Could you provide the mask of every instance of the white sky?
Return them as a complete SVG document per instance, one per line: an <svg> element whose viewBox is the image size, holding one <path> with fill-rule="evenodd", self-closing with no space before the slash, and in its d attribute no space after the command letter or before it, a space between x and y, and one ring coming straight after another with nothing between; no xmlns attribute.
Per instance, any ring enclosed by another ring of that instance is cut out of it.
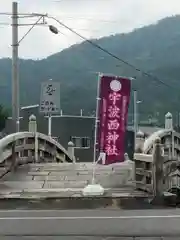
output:
<svg viewBox="0 0 180 240"><path fill-rule="evenodd" d="M180 0L19 0L19 12L22 13L26 12L30 13L34 12L45 13L52 15L66 24L87 38L98 38L117 33L128 32L136 28L153 23L162 18L180 13ZM20 43L19 54L21 58L27 58L40 59L62 50L73 44L81 41L81 39L59 25L54 21L47 19L48 23L57 27L63 34L53 35L46 26L39 26L33 29L31 33ZM0 34L1 38L0 45L0 57L11 57L11 26L2 24L11 23L11 17L0 15ZM11 12L12 6L12 0L0 0L0 12ZM29 26L19 27L19 40L29 28ZM35 22L37 18L32 19L20 19L20 23L30 23Z"/></svg>

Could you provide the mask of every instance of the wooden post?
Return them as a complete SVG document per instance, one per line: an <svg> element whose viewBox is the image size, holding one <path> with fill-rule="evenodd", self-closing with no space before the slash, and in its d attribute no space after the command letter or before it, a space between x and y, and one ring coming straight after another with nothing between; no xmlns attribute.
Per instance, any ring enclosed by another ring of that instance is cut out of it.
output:
<svg viewBox="0 0 180 240"><path fill-rule="evenodd" d="M153 165L152 169L153 181L153 187L154 199L156 203L159 203L163 201L163 165L164 159L163 155L163 151L160 138L156 138L153 150Z"/></svg>

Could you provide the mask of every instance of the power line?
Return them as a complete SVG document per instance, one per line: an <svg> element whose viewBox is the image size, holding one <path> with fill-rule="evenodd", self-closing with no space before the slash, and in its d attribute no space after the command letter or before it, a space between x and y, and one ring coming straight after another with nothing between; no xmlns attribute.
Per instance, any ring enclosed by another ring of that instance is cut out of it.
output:
<svg viewBox="0 0 180 240"><path fill-rule="evenodd" d="M96 48L102 51L115 59L132 68L138 72L139 72L143 75L150 78L156 82L157 82L165 86L170 88L174 88L174 87L166 83L157 77L144 71L139 68L138 68L127 61L115 55L115 54L104 48L99 45L91 40L88 39L79 33L77 32L73 29L57 19L55 17L51 16L48 15L47 17L54 20L62 26L70 31L81 38L82 39L90 44Z"/></svg>
<svg viewBox="0 0 180 240"><path fill-rule="evenodd" d="M102 30L99 29L93 29L89 30L88 28L74 28L74 30L83 31L99 32ZM5 22L0 22L0 26L10 26L11 28L11 23ZM27 26L28 24L24 24ZM39 16L42 17L44 16ZM31 25L31 23L29 24L30 25ZM21 25L23 25L22 23ZM42 25L44 25L43 23Z"/></svg>
<svg viewBox="0 0 180 240"><path fill-rule="evenodd" d="M90 18L82 17L78 17L74 16L74 17L65 16L61 17L63 16L58 16L62 19L66 19L73 20L74 22L75 18L77 20L83 20L96 22L100 22L112 24L119 24L121 20L112 20L98 19Z"/></svg>
<svg viewBox="0 0 180 240"><path fill-rule="evenodd" d="M38 17L42 16L47 17L47 14L35 13L18 13L18 15L20 18L23 17ZM0 12L0 15L11 16L13 15L12 12Z"/></svg>

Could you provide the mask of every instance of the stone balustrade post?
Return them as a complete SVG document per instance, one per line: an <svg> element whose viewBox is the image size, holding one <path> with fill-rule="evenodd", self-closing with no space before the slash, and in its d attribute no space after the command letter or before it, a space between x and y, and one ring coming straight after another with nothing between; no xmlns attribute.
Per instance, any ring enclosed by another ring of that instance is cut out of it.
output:
<svg viewBox="0 0 180 240"><path fill-rule="evenodd" d="M36 116L35 115L31 115L29 118L29 132L37 132L37 125Z"/></svg>
<svg viewBox="0 0 180 240"><path fill-rule="evenodd" d="M163 198L163 193L164 189L163 184L163 175L164 177L163 170L163 164L164 160L163 153L163 149L162 147L160 138L156 138L153 148L153 162L152 166L153 184L153 189L154 199L158 201L156 202L161 202Z"/></svg>
<svg viewBox="0 0 180 240"><path fill-rule="evenodd" d="M38 162L38 143L37 128L37 124L36 117L35 115L31 115L29 118L29 132L33 132L34 133L35 143L35 149L34 147L35 155L35 162Z"/></svg>
<svg viewBox="0 0 180 240"><path fill-rule="evenodd" d="M74 143L70 141L69 143L68 141L68 152L73 161L74 164L76 161L74 153Z"/></svg>

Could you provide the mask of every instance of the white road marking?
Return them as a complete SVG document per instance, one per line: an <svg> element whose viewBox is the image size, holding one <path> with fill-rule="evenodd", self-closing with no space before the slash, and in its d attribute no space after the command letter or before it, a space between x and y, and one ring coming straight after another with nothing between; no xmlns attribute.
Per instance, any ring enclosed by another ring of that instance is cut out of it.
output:
<svg viewBox="0 0 180 240"><path fill-rule="evenodd" d="M48 212L59 212L57 211L62 212L69 212L69 210L55 210L57 209L53 210L54 209L50 210L52 209L42 210L35 210L31 209L33 210L19 209L9 209L5 210L0 210L0 213L12 213L10 212L15 213L22 213L29 212L27 213L31 212L33 213L38 212L36 213L41 212L39 213Z"/></svg>
<svg viewBox="0 0 180 240"><path fill-rule="evenodd" d="M150 219L169 218L180 218L180 215L165 215L161 216L155 215L151 215L147 216L78 216L60 217L56 216L34 217L0 217L0 220L106 220L113 219L118 220L123 219L121 220L128 219L132 220L139 219Z"/></svg>
<svg viewBox="0 0 180 240"><path fill-rule="evenodd" d="M28 213L32 212L33 213L38 212L36 213L55 212L85 212L83 211L95 212L95 210L89 209L70 209L72 210L64 209L36 209L38 210L32 209L4 209L6 210L0 209L0 213L18 213L23 213L28 212ZM168 213L169 211L180 212L180 209L176 208L172 209L158 209L158 212L161 212ZM131 210L131 212L146 212L144 211L153 212L157 212L156 209L150 210L152 209L140 209L136 210ZM98 210L98 212L106 212L104 211L111 212L117 212L117 209L106 209L102 210ZM121 213L125 212L129 212L129 210L124 210L120 209L119 212Z"/></svg>
<svg viewBox="0 0 180 240"><path fill-rule="evenodd" d="M36 209L38 210L31 209L33 210L28 209L30 210L26 209L28 210L24 209L8 209L6 210L0 210L0 213L32 213L30 212L35 213L46 213L46 212L48 213L53 212L51 213L57 212L55 213L60 212L68 212L66 213L73 212L84 212L84 210L76 209L67 210L63 209L60 210L56 209L51 209L53 210L49 209L45 210L45 209L40 210ZM94 210L89 209L85 209L86 213L87 211L91 212L94 212ZM112 210L109 210L113 212L114 211L118 212L117 211L117 210L110 209ZM119 210L122 212L120 213L124 212L124 210ZM107 210L103 210L103 212L105 211ZM140 211L142 210L137 210ZM107 211L109 211L108 209Z"/></svg>

